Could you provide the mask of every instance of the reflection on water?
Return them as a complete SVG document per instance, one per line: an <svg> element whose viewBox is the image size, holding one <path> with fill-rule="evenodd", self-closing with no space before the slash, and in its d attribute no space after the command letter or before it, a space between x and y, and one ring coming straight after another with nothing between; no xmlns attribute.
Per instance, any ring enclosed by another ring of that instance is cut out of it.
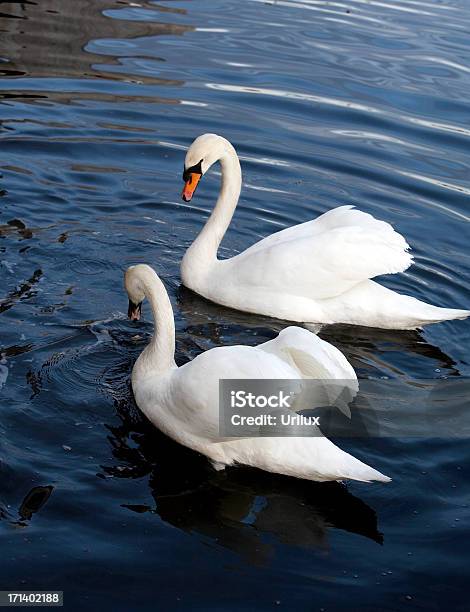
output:
<svg viewBox="0 0 470 612"><path fill-rule="evenodd" d="M0 312L2 312L12 308L17 300L28 299L36 293L33 288L38 282L42 276L42 270L37 269L30 278L25 281L18 287L14 290L8 293L6 297L0 301Z"/></svg>
<svg viewBox="0 0 470 612"><path fill-rule="evenodd" d="M135 424L128 422L129 400L120 400L116 405L124 424L110 429L114 456L120 464L112 466L103 466L104 474L117 478L139 478L146 475L155 505L141 504L137 502L124 504L127 509L138 513L149 512L159 515L162 520L186 532L210 538L216 545L232 550L251 563L268 563L275 551L273 545L263 539L266 534L274 537L278 543L305 548L324 548L328 546L328 530L339 529L352 532L382 543L382 534L378 532L376 512L338 483L318 484L260 472L256 470L233 468L223 472L217 472L211 468L205 459L178 445L153 429L149 423L142 423L140 432L135 430ZM135 406L130 413L135 414Z"/></svg>
<svg viewBox="0 0 470 612"><path fill-rule="evenodd" d="M470 457L466 440L393 438L338 440L340 446L394 478L388 486L307 483L241 468L215 473L205 460L157 433L134 406L129 388L129 370L151 334L148 307L140 324L126 322L121 272L131 263L152 263L167 285L175 309L178 365L214 346L242 343L254 345L274 337L285 323L219 307L180 287L178 266L184 252L200 230L218 194L220 175L216 168L208 174L193 205L179 202L184 151L198 133L217 131L233 141L241 157L244 181L241 199L219 255L232 256L273 231L309 219L339 204L353 204L395 225L412 246L416 263L404 274L380 279L389 287L439 305L464 308L470 297L469 256L468 67L470 14L464 0L363 1L257 0L152 0L132 2L124 0L0 2L0 522L2 588L63 589L69 609L82 609L85 592L92 607L153 610L156 598L161 609L270 609L274 606L339 610L463 609L469 520L468 485ZM390 378L412 387L414 382L468 376L470 329L466 322L448 322L415 333L340 326L322 328L320 335L344 351L362 378ZM392 413L397 421L408 418L407 406L399 404Z"/></svg>
<svg viewBox="0 0 470 612"><path fill-rule="evenodd" d="M16 94L10 83L9 91L2 94L5 99L20 98L27 100L52 100L64 102L81 99L105 100L110 94L92 85L87 86L87 79L100 79L130 83L181 86L184 82L178 79L158 78L158 63L166 60L158 55L158 37L165 35L180 36L189 31L194 31L194 26L157 21L161 12L171 18L171 14L185 15L187 10L161 6L151 3L140 3L138 7L146 10L141 19L133 19L135 3L118 0L114 3L104 2L106 10L97 10L100 3L95 0L78 0L65 4L59 0L44 0L39 3L31 2L8 2L8 12L3 13L0 28L2 43L8 56L6 62L0 65L0 76L17 77L47 78L51 88L36 85L37 81L30 81L32 88L22 88ZM167 103L179 103L178 99L166 98L160 101ZM137 98L132 95L122 97L130 102ZM81 80L74 84L73 78ZM44 44L45 39L52 44Z"/></svg>
<svg viewBox="0 0 470 612"><path fill-rule="evenodd" d="M133 20L129 18L134 3L121 0L113 2L98 2L94 0L77 0L65 3L60 0L41 0L41 2L10 2L2 3L6 10L1 16L2 45L8 52L8 58L0 73L6 76L57 77L105 77L125 80L136 73L125 74L123 65L117 59L116 54L107 52L114 45L117 50L125 50L129 56L138 55L139 46L145 44L139 37L156 37L163 35L178 36L195 29L191 26L157 22L161 10L170 18L173 11L168 7L162 7L152 3L140 3L139 7L147 10L147 18ZM149 60L165 61L149 50L147 45L146 54ZM105 64L119 66L122 70L106 73ZM173 9L176 14L186 14L185 9ZM93 67L95 63L102 64L98 72ZM157 38L151 40L157 48Z"/></svg>
<svg viewBox="0 0 470 612"><path fill-rule="evenodd" d="M30 520L34 514L38 512L45 504L49 498L52 492L54 487L50 486L37 486L30 490L24 499L18 511L20 517L23 521Z"/></svg>

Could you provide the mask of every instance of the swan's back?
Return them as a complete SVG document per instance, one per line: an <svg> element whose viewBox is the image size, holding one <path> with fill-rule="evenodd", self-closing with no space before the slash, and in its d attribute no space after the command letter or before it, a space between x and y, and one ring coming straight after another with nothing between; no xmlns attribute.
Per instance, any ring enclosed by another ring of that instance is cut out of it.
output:
<svg viewBox="0 0 470 612"><path fill-rule="evenodd" d="M283 230L262 240L237 256L225 262L225 273L230 272L239 287L245 287L249 290L267 290L316 300L335 297L349 290L359 283L378 275L404 271L413 262L405 239L386 222L377 220L368 214L348 206L344 206L329 211L312 221Z"/></svg>

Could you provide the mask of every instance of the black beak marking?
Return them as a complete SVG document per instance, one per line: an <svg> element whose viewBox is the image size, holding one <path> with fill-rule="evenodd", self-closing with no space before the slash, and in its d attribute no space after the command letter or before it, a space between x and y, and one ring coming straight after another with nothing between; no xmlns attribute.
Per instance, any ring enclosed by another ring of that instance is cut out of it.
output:
<svg viewBox="0 0 470 612"><path fill-rule="evenodd" d="M133 321L139 321L141 317L142 301L138 304L134 304L131 300L129 300L128 309L128 318Z"/></svg>
<svg viewBox="0 0 470 612"><path fill-rule="evenodd" d="M183 181L186 182L190 179L190 174L195 173L200 174L202 177L202 163L203 159L202 159L195 165L194 165L189 168L185 168L183 172Z"/></svg>

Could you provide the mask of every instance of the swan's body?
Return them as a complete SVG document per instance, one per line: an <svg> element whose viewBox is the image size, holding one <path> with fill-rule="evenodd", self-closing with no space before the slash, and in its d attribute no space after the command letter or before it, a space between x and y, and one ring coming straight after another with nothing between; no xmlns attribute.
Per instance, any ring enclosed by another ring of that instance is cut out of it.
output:
<svg viewBox="0 0 470 612"><path fill-rule="evenodd" d="M288 228L268 236L234 257L223 260L217 259L217 251L237 204L241 187L241 170L236 152L228 141L214 134L205 134L194 141L186 155L184 200L190 199L200 178L214 162L220 161L222 172L221 191L214 210L200 234L185 254L181 266L182 281L186 286L214 302L240 310L298 322L327 324L344 323L395 329L413 329L441 320L466 318L470 311L436 307L411 297L394 292L371 280L376 276L404 271L413 263L406 240L388 224L350 206L342 206L331 210L314 220Z"/></svg>
<svg viewBox="0 0 470 612"><path fill-rule="evenodd" d="M155 319L155 333L150 343L139 357L132 371L132 385L137 405L158 428L176 441L207 456L217 468L236 463L259 468L268 471L318 481L350 479L365 481L376 480L386 482L390 479L340 449L325 437L240 438L226 440L219 435L219 379L292 379L315 378L325 380L349 380L351 389L357 389L357 379L353 369L340 351L307 330L295 327L286 328L275 339L255 347L235 346L214 348L201 354L190 362L178 368L174 362L175 333L172 307L162 282L149 266L139 265L128 269L125 282L131 305L140 303L145 296L149 299Z"/></svg>

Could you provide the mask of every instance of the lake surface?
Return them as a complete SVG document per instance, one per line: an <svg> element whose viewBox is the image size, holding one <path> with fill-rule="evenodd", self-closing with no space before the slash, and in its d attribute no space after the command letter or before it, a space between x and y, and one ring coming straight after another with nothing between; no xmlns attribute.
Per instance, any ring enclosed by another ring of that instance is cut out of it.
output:
<svg viewBox="0 0 470 612"><path fill-rule="evenodd" d="M441 306L470 307L469 205L470 185L470 8L467 0L250 0L131 2L124 0L31 0L0 3L0 497L1 589L63 589L66 609L161 610L468 610L470 522L470 446L467 438L403 438L340 440L340 445L394 479L389 485L307 483L243 468L215 473L204 459L166 439L138 414L129 389L130 367L152 331L147 305L141 324L126 321L127 300L122 287L122 271L133 262L152 264L168 286L177 321L177 361L181 364L209 347L234 343L256 344L272 337L285 323L227 310L208 303L180 286L179 261L210 212L219 187L218 172L207 174L190 205L180 200L185 149L200 132L218 132L232 141L242 159L244 182L241 200L220 253L228 257L275 230L309 219L339 204L353 204L393 224L411 243L417 262L407 273L381 279L385 285ZM412 386L414 381L469 376L469 321L436 324L421 333L341 327L325 328L320 335L345 351L361 378L390 377Z"/></svg>

